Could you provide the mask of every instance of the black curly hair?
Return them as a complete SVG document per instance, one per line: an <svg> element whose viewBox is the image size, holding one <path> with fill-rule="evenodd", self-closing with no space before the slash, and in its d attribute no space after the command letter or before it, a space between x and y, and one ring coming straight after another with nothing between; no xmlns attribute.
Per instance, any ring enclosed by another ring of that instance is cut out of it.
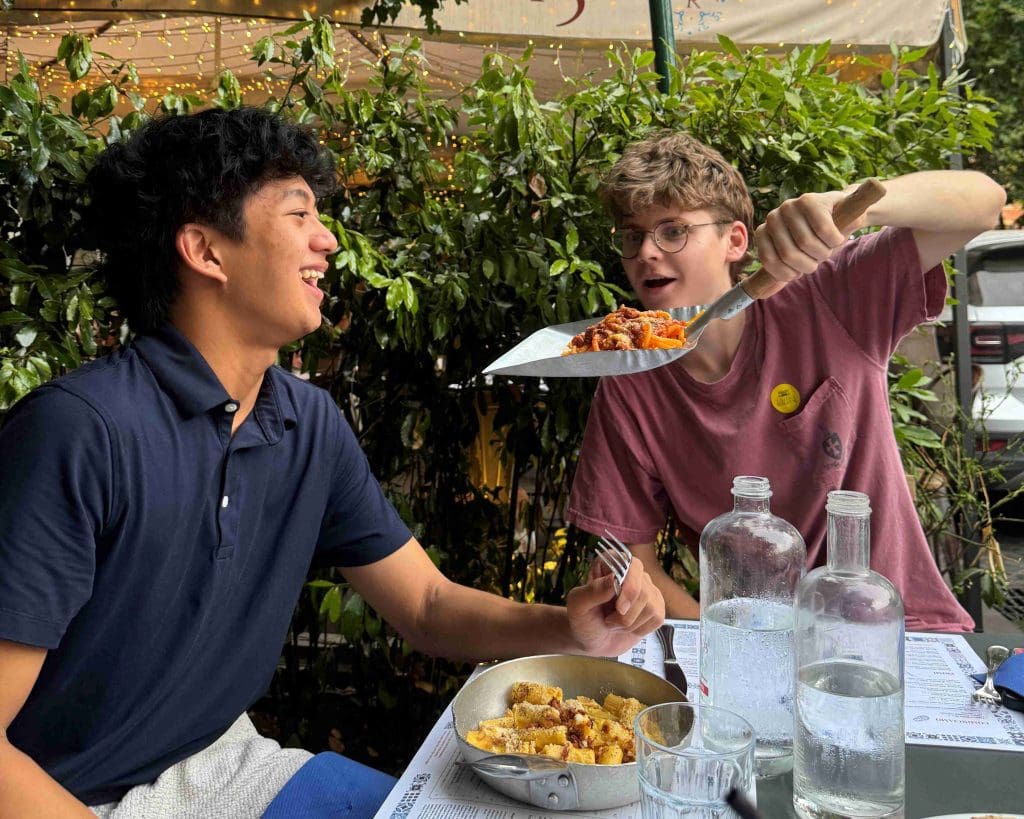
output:
<svg viewBox="0 0 1024 819"><path fill-rule="evenodd" d="M109 289L132 330L141 333L153 332L167 321L170 307L178 291L178 255L175 244L177 231L185 223L196 222L213 227L236 241L244 238L243 206L247 197L268 182L291 177L303 177L318 199L332 192L337 182L332 159L310 130L287 122L266 109L247 107L234 110L209 109L192 115L153 119L127 140L112 144L99 156L87 179L89 201L86 218L90 236L102 255L101 269Z"/></svg>

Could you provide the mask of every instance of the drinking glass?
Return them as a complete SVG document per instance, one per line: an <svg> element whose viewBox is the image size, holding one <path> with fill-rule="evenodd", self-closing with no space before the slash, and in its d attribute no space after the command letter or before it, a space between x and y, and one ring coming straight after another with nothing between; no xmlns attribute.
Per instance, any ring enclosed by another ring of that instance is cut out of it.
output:
<svg viewBox="0 0 1024 819"><path fill-rule="evenodd" d="M652 706L640 712L635 719L634 727L643 819L738 819L738 815L725 802L726 795L734 787L745 793L756 804L755 755L755 731L747 720L724 708L684 702L674 702Z"/></svg>

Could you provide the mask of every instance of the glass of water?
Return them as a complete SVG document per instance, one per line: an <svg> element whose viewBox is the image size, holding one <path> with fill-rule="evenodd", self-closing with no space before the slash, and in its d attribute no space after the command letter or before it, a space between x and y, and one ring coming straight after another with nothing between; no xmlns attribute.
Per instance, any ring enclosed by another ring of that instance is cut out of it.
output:
<svg viewBox="0 0 1024 819"><path fill-rule="evenodd" d="M634 722L637 767L639 775L643 819L738 819L738 815L727 805L726 796L734 786L756 804L755 755L755 731L747 720L724 708L684 702L674 702L652 706L639 713Z"/></svg>

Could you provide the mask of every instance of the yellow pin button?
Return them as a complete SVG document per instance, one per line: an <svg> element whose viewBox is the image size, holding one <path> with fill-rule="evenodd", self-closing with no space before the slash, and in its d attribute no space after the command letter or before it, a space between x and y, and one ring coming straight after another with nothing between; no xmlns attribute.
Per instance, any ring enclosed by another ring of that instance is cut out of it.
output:
<svg viewBox="0 0 1024 819"><path fill-rule="evenodd" d="M801 400L799 392L793 385L786 383L781 383L774 387L771 392L771 403L774 408L781 413L788 414L793 412L800 406Z"/></svg>

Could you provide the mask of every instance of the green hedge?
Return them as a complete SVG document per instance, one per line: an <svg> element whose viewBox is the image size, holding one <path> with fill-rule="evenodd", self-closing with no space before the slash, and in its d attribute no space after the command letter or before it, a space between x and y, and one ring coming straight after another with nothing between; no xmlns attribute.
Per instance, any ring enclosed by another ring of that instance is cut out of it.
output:
<svg viewBox="0 0 1024 819"><path fill-rule="evenodd" d="M446 573L457 580L521 599L558 600L581 572L581 542L559 521L594 383L580 380L484 380L481 369L519 339L540 326L599 314L627 297L595 195L598 180L628 142L658 128L686 129L725 152L749 180L759 218L786 196L844 185L856 179L945 166L949 152L988 146L993 122L988 102L939 79L932 64L916 72L925 51L899 51L872 89L839 81L826 62L827 43L772 58L758 49L742 53L726 39L717 52L694 52L673 72L669 94L657 92L652 53L608 51L609 77L569 79L559 100L537 100L529 74L530 58L485 57L478 80L455 99L441 99L426 87L416 40L383 55L369 90L349 90L334 65L332 30L328 22L308 20L255 45L252 58L294 77L286 93L265 103L320 130L348 183L322 210L341 247L325 280L324 328L281 354L286 367L296 361L333 395L351 421L372 464L407 523ZM143 100L134 68L94 58L85 40L68 36L59 53L73 79L100 79L69 102L43 95L24 65L0 90L0 413L36 385L124 342L130 334L93 272L89 240L81 231L79 183L98 152L157 112L179 114L203 105L239 106L239 83L227 73L206 96ZM467 670L412 654L332 572L315 576L296 614L295 630L312 634L312 647L291 640L270 696L260 707L265 729L317 750L329 744L378 766L400 768ZM470 455L482 416L493 422L508 481L502 489L475 483ZM322 634L329 620L346 639L344 648L328 648ZM665 562L679 564L686 556L670 545Z"/></svg>

